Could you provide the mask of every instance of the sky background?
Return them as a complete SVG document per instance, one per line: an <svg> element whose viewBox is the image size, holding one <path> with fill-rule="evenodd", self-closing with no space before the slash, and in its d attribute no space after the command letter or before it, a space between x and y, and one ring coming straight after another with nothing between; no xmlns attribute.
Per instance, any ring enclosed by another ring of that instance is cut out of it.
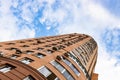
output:
<svg viewBox="0 0 120 80"><path fill-rule="evenodd" d="M99 80L119 80L120 78L120 0L0 0L0 41L6 41L20 39L31 38L44 36L55 35L63 34L68 33L82 33L91 35L91 36L97 41L99 50L98 49L98 54L99 54L95 72L99 74Z"/></svg>

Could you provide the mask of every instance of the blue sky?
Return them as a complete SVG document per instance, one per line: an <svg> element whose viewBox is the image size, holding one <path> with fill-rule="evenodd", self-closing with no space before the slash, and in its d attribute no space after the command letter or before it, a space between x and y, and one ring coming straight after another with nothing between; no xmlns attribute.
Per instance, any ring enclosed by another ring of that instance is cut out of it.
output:
<svg viewBox="0 0 120 80"><path fill-rule="evenodd" d="M95 0L95 1L100 3L100 4L106 8L114 15L120 17L120 7L119 3L120 5L120 0Z"/></svg>
<svg viewBox="0 0 120 80"><path fill-rule="evenodd" d="M98 54L99 54L95 72L99 73L99 80L116 80L120 79L120 51L120 5L120 0L0 0L0 41L4 41L20 39L37 37L53 35L56 35L68 33L74 33L74 32L78 33L82 33L91 35L97 42L99 47Z"/></svg>

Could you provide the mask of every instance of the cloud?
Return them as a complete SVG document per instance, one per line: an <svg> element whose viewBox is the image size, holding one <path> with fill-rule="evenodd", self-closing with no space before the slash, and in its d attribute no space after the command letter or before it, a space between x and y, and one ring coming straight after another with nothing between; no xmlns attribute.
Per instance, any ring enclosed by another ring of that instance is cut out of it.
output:
<svg viewBox="0 0 120 80"><path fill-rule="evenodd" d="M104 41L106 48L107 46L107 51L111 53L111 55L120 56L120 52L119 54L120 50L119 51L120 47L120 44L119 46L120 38L120 29L118 28L115 28L111 29L105 29L103 35L102 33L103 40L104 38L103 43Z"/></svg>
<svg viewBox="0 0 120 80"><path fill-rule="evenodd" d="M120 72L119 74L120 68L120 64L119 66L118 61L114 56L110 56L108 53L108 52L105 51L105 47L99 47L100 51L99 49L99 55L96 67L98 69L96 69L99 75L99 80L107 80L105 79L109 80L107 79L112 80L119 80L120 76Z"/></svg>
<svg viewBox="0 0 120 80"><path fill-rule="evenodd" d="M31 37L35 37L34 36L35 33L33 28L29 28L28 26L23 27L19 25L22 25L18 22L20 22L23 20L20 21L20 19L14 15L11 9L11 8L13 5L14 4L15 7L16 5L17 7L18 3L14 3L12 1L14 0L8 0L10 1L4 0L0 0L0 41L4 41L18 39ZM26 13L21 14L25 16Z"/></svg>

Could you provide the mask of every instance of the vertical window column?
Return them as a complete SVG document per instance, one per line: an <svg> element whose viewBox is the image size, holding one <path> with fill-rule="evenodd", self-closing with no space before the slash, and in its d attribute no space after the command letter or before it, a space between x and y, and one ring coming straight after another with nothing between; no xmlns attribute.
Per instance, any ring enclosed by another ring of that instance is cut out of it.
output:
<svg viewBox="0 0 120 80"><path fill-rule="evenodd" d="M51 61L51 63L57 70L58 68L58 72L59 70L67 80L74 80L74 79L70 73L61 65L57 62L55 61Z"/></svg>
<svg viewBox="0 0 120 80"><path fill-rule="evenodd" d="M66 64L67 65L69 66L74 73L78 76L80 75L80 73L76 68L71 62L64 58L63 59L65 60L63 60Z"/></svg>
<svg viewBox="0 0 120 80"><path fill-rule="evenodd" d="M59 78L46 67L44 66L40 67L38 70L43 76L47 78L47 80L59 80Z"/></svg>

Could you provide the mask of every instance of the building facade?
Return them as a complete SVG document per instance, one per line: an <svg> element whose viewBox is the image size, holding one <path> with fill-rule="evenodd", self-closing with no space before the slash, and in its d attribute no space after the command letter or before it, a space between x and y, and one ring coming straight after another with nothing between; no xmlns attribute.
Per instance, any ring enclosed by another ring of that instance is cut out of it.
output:
<svg viewBox="0 0 120 80"><path fill-rule="evenodd" d="M95 74L94 71L97 59L97 52L98 48L96 43L94 39L88 35L82 34L72 33L74 34L68 34L56 36L52 36L39 38L26 39L22 40L11 41L5 42L1 42L0 45L0 80L98 80L98 74Z"/></svg>

